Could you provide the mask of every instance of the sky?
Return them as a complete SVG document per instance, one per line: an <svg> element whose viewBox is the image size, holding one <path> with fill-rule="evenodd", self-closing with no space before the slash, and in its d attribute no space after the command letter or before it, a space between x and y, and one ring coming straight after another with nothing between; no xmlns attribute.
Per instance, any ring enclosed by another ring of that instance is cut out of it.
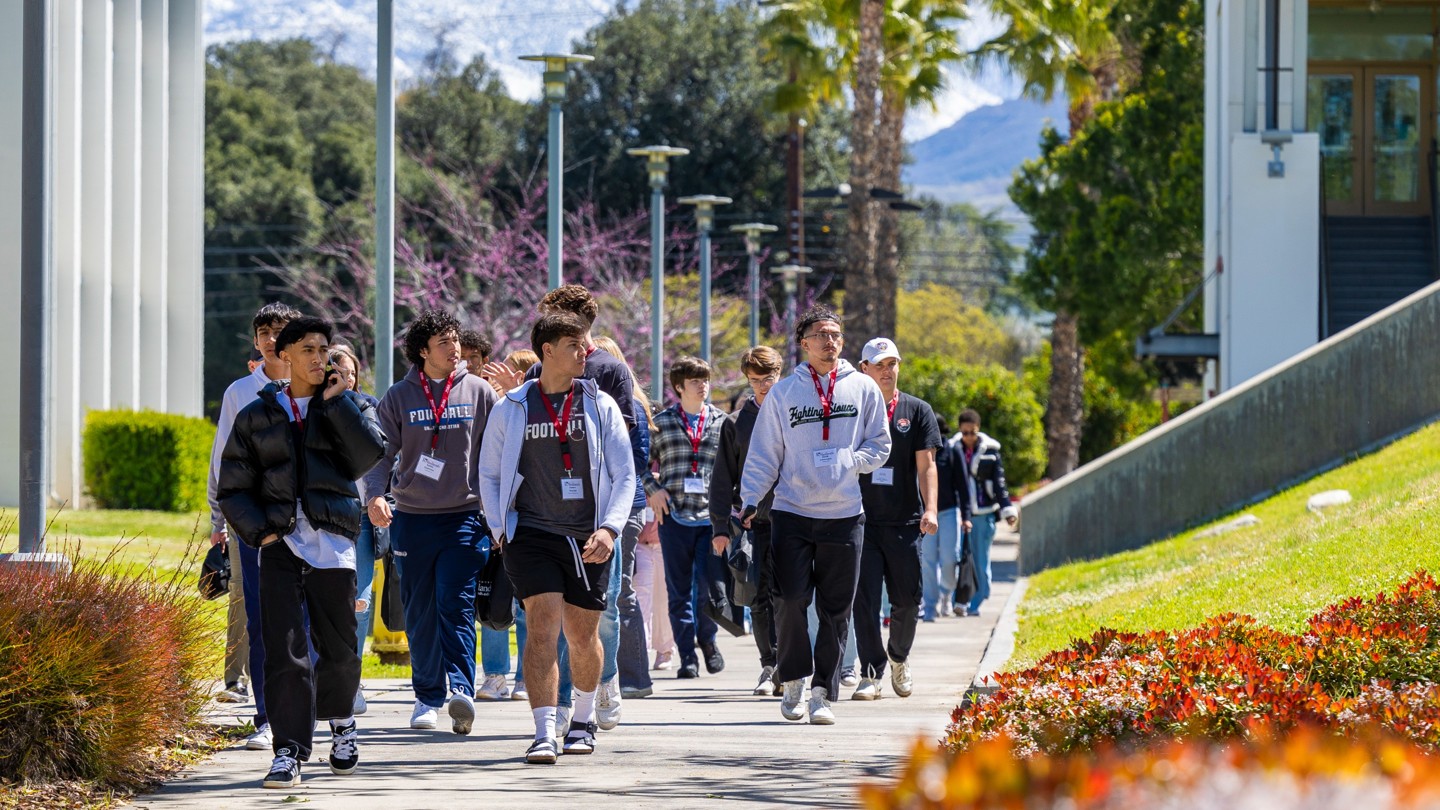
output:
<svg viewBox="0 0 1440 810"><path fill-rule="evenodd" d="M618 3L611 0L399 0L395 4L396 75L402 81L414 75L422 58L442 37L462 64L480 53L499 72L511 94L522 99L536 99L540 93L540 67L517 59L524 54L563 51ZM375 61L375 0L206 0L206 44L253 38L277 39L304 36L313 39L340 62L355 64L373 76ZM1011 81L999 76L973 78L961 71L950 70L947 87L935 109L914 110L907 120L906 140L919 140L952 124L969 111L1019 95ZM965 23L960 36L966 46L977 44L996 29L993 21L982 19Z"/></svg>

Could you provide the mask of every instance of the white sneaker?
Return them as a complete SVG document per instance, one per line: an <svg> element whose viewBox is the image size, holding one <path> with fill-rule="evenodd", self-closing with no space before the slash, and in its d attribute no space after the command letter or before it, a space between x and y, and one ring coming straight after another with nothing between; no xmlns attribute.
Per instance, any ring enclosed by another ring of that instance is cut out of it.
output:
<svg viewBox="0 0 1440 810"><path fill-rule="evenodd" d="M517 701L528 701L528 690L523 680L517 680L513 688L510 693L510 699Z"/></svg>
<svg viewBox="0 0 1440 810"><path fill-rule="evenodd" d="M811 697L809 703L810 724L831 725L835 723L835 718L830 706L827 690L823 687L814 687L811 691Z"/></svg>
<svg viewBox="0 0 1440 810"><path fill-rule="evenodd" d="M438 708L429 706L418 700L414 704L410 721L410 728L421 730L431 730L436 729L438 721Z"/></svg>
<svg viewBox="0 0 1440 810"><path fill-rule="evenodd" d="M891 660L891 678L892 686L896 694L901 697L909 697L913 690L913 680L908 662L901 663Z"/></svg>
<svg viewBox="0 0 1440 810"><path fill-rule="evenodd" d="M852 696L852 700L871 701L881 698L881 684L878 678L862 678L859 682L859 684Z"/></svg>
<svg viewBox="0 0 1440 810"><path fill-rule="evenodd" d="M245 745L245 750L263 750L268 751L272 749L273 745L273 737L270 725L267 723L258 728L254 733L247 737Z"/></svg>
<svg viewBox="0 0 1440 810"><path fill-rule="evenodd" d="M804 679L797 679L783 683L783 692L781 706L782 715L786 720L796 721L804 718L804 711L800 706L804 690Z"/></svg>
<svg viewBox="0 0 1440 810"><path fill-rule="evenodd" d="M848 667L841 670L840 685L847 687L856 686L860 679L855 669Z"/></svg>
<svg viewBox="0 0 1440 810"><path fill-rule="evenodd" d="M352 708L352 715L362 715L366 713L368 709L368 705L362 689L357 689Z"/></svg>
<svg viewBox="0 0 1440 810"><path fill-rule="evenodd" d="M595 720L599 730L612 730L620 723L622 699L617 676L608 681L602 682L598 685L595 710Z"/></svg>
<svg viewBox="0 0 1440 810"><path fill-rule="evenodd" d="M447 712L452 721L452 731L458 735L469 735L476 715L473 699L462 691L454 690L447 703Z"/></svg>
<svg viewBox="0 0 1440 810"><path fill-rule="evenodd" d="M775 667L771 666L767 666L763 668L752 694L758 696L773 696L776 692L776 687L774 682L775 676Z"/></svg>
<svg viewBox="0 0 1440 810"><path fill-rule="evenodd" d="M475 700L491 701L496 700L504 700L510 698L510 689L505 675L486 675L480 688L476 691Z"/></svg>
<svg viewBox="0 0 1440 810"><path fill-rule="evenodd" d="M937 610L939 616L944 617L949 617L953 615L952 601L950 596L941 596L938 603Z"/></svg>

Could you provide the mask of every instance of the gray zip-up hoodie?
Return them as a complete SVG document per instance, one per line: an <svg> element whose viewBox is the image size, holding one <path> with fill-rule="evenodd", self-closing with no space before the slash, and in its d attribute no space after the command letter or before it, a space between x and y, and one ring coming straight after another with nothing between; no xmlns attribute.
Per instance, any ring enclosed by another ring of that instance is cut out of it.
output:
<svg viewBox="0 0 1440 810"><path fill-rule="evenodd" d="M590 465L591 490L595 495L596 513L593 529L608 528L619 538L629 518L635 492L635 470L627 425L615 400L600 390L593 379L577 379L582 395L580 400ZM480 459L480 484L485 513L493 539L498 542L514 537L519 518L513 502L523 480L517 471L524 440L527 419L526 398L531 387L540 383L532 379L511 391L501 400L486 428Z"/></svg>
<svg viewBox="0 0 1440 810"><path fill-rule="evenodd" d="M479 377L462 370L455 372L453 387L442 417L435 454L445 465L438 481L418 474L416 469L420 456L430 454L435 421L434 411L421 385L430 384L433 399L438 406L443 396L444 383L422 382L420 369L413 367L405 378L387 391L377 410L380 426L386 437L386 456L363 478L366 493L385 494L388 482L398 510L415 514L437 514L481 509L477 465L480 454L480 445L490 414L498 398L491 386Z"/></svg>
<svg viewBox="0 0 1440 810"><path fill-rule="evenodd" d="M883 467L891 448L885 400L876 382L840 359L834 390L828 442L823 440L823 408L807 363L798 364L791 376L776 383L760 406L741 480L741 499L746 508L757 504L774 487L773 509L819 519L850 518L863 512L858 475ZM822 467L815 451L834 450L834 463ZM821 375L821 386L829 389L829 375Z"/></svg>

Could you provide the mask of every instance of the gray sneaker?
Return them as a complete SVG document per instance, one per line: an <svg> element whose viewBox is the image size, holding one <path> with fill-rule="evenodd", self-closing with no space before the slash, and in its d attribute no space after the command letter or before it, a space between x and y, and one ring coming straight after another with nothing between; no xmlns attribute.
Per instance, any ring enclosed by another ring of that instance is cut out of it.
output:
<svg viewBox="0 0 1440 810"><path fill-rule="evenodd" d="M804 692L804 678L783 683L783 692L781 706L781 712L783 717L788 720L795 721L801 720L804 716L804 710L801 706Z"/></svg>
<svg viewBox="0 0 1440 810"><path fill-rule="evenodd" d="M891 678L892 686L896 694L901 697L909 697L913 690L913 680L908 662L901 663L891 660Z"/></svg>
<svg viewBox="0 0 1440 810"><path fill-rule="evenodd" d="M831 709L827 690L823 687L812 687L809 705L810 723L820 725L834 725L835 717Z"/></svg>
<svg viewBox="0 0 1440 810"><path fill-rule="evenodd" d="M595 720L599 730L612 730L619 725L621 718L621 709L622 697L618 681L618 676L608 681L600 682L597 690L595 710Z"/></svg>
<svg viewBox="0 0 1440 810"><path fill-rule="evenodd" d="M767 666L763 668L752 694L758 696L772 696L776 694L775 677L775 667L771 666Z"/></svg>

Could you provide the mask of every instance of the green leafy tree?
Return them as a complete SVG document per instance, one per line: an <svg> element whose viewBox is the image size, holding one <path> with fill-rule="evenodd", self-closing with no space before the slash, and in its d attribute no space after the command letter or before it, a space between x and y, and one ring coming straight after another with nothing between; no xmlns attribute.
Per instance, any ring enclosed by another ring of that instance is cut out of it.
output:
<svg viewBox="0 0 1440 810"><path fill-rule="evenodd" d="M946 420L951 430L958 430L958 415L964 409L973 408L980 414L984 431L1001 442L1004 447L1007 478L1015 485L1025 485L1038 481L1045 470L1045 443L1042 422L1042 409L1033 392L1017 374L995 364L977 365L946 358L929 357L908 360L904 363L899 383L901 389L928 402L939 416Z"/></svg>
<svg viewBox="0 0 1440 810"><path fill-rule="evenodd" d="M981 308L968 303L957 289L932 283L913 291L901 290L898 296L898 322L895 340L906 357L928 357L947 358L973 364L996 364L1017 370L1023 358L1021 342Z"/></svg>
<svg viewBox="0 0 1440 810"><path fill-rule="evenodd" d="M529 106L510 97L499 75L479 55L461 69L443 52L432 57L432 69L397 99L397 139L403 152L456 176L476 173L497 165L515 165L521 133Z"/></svg>

